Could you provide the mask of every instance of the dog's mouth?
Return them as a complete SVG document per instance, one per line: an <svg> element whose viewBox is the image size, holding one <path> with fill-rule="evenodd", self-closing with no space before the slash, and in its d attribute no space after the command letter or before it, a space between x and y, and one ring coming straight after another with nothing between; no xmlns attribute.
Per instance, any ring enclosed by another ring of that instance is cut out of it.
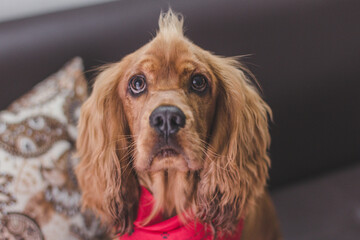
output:
<svg viewBox="0 0 360 240"><path fill-rule="evenodd" d="M165 142L161 139L154 139L154 145L149 149L144 149L150 152L142 151L140 147L138 151L140 155L135 160L135 166L138 171L151 172L166 170L177 170L184 171L200 169L201 165L199 161L193 160L195 155L192 150L189 146L184 146L180 144L177 140L173 138L169 138L169 142Z"/></svg>
<svg viewBox="0 0 360 240"><path fill-rule="evenodd" d="M164 145L156 144L155 146L149 154L145 154L143 150L138 153L142 153L144 158L135 158L135 167L137 171L142 172L151 172L171 170L187 171L200 169L202 167L201 162L193 160L190 157L188 152L193 153L188 149L184 148L178 144L173 143L171 144L162 144Z"/></svg>
<svg viewBox="0 0 360 240"><path fill-rule="evenodd" d="M164 148L162 149L155 154L154 158L163 158L174 157L179 155L179 152L172 148Z"/></svg>
<svg viewBox="0 0 360 240"><path fill-rule="evenodd" d="M149 170L151 171L155 171L169 169L179 169L186 170L188 167L187 159L183 152L181 148L177 148L172 146L166 145L156 150L150 159L149 166Z"/></svg>

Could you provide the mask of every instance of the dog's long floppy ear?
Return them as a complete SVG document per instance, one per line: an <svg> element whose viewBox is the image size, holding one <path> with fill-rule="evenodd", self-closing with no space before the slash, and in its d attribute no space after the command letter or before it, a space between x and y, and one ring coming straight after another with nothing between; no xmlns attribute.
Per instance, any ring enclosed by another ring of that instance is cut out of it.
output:
<svg viewBox="0 0 360 240"><path fill-rule="evenodd" d="M212 128L207 157L204 168L200 174L201 178L198 190L198 208L197 217L204 222L212 223L216 228L225 231L233 231L236 227L236 221L244 217L248 209L254 205L256 198L262 194L267 180L270 161L267 152L270 142L270 138L268 130L268 114L271 118L271 110L258 94L255 88L242 71L245 70L235 58L224 58L208 54L208 61L218 80L218 93L215 120Z"/></svg>
<svg viewBox="0 0 360 240"><path fill-rule="evenodd" d="M128 126L121 101L117 91L122 66L121 62L107 66L97 78L95 82L92 94L82 107L79 124L79 134L77 142L77 152L80 162L76 169L76 173L80 187L82 191L82 203L83 207L92 209L97 215L101 217L103 223L114 227L116 231L122 234L132 232L132 224L135 219L139 193L137 180L131 166L130 152L127 134L129 134Z"/></svg>

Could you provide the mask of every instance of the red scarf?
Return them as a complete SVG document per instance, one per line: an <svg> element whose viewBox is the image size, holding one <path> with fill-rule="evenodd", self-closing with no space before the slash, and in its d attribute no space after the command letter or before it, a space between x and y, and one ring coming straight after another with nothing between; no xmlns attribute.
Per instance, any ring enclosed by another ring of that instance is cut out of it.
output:
<svg viewBox="0 0 360 240"><path fill-rule="evenodd" d="M121 240L160 240L164 239L171 240L212 240L212 232L210 227L198 222L190 222L184 226L178 217L178 215L166 220L162 220L161 213L154 218L145 226L141 226L141 222L151 213L153 200L152 194L145 188L141 186L141 192L139 204L138 215L134 223L134 232L130 236L126 234L118 238ZM243 221L240 221L236 232L231 236L217 237L217 240L240 240L243 227Z"/></svg>

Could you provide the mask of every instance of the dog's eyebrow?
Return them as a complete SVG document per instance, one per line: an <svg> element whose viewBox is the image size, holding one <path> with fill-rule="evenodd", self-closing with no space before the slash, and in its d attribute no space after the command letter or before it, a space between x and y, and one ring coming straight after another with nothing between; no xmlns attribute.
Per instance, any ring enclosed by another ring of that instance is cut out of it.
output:
<svg viewBox="0 0 360 240"><path fill-rule="evenodd" d="M158 65L159 65L159 61L156 58L152 57L147 57L143 59L137 64L137 65L143 68L145 68L149 71L155 71Z"/></svg>
<svg viewBox="0 0 360 240"><path fill-rule="evenodd" d="M190 73L194 71L194 70L198 68L198 63L197 65L194 61L190 60L185 60L181 61L179 65L180 67L177 69L180 74L186 74L190 72Z"/></svg>
<svg viewBox="0 0 360 240"><path fill-rule="evenodd" d="M150 56L147 56L145 57L137 63L137 66L144 68L148 71L150 71L150 72L158 70L158 69L161 65L159 60L154 57ZM185 60L180 60L177 65L178 66L180 66L175 70L179 73L178 74L184 75L192 72L199 67L197 63L190 59L183 59Z"/></svg>

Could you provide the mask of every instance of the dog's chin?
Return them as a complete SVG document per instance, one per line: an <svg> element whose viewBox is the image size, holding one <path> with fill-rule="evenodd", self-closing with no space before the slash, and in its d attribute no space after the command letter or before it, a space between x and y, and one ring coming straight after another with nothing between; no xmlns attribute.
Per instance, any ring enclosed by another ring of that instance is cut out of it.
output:
<svg viewBox="0 0 360 240"><path fill-rule="evenodd" d="M187 163L181 155L171 155L166 157L162 156L158 156L154 158L150 167L149 171L158 171L169 170L186 171L190 171L189 167Z"/></svg>
<svg viewBox="0 0 360 240"><path fill-rule="evenodd" d="M170 148L163 148L157 151L147 160L147 164L136 164L135 167L138 171L145 172L151 172L171 170L182 171L184 172L189 171L194 171L199 169L200 167L192 161L181 151Z"/></svg>

